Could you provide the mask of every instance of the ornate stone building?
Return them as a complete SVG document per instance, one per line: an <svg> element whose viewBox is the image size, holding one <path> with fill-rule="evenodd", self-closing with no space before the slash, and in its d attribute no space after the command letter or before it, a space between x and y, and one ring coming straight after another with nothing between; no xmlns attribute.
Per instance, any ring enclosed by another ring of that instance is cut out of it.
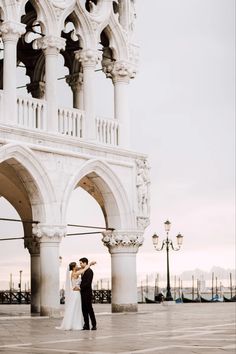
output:
<svg viewBox="0 0 236 354"><path fill-rule="evenodd" d="M17 211L23 222L25 245L28 249L31 257L31 270L32 312L39 312L43 315L55 315L59 308L59 246L62 239L67 233L66 211L71 194L75 188L81 187L93 196L102 210L107 228L114 228L114 232L108 231L103 233L103 242L111 254L112 276L112 312L137 311L136 268L136 254L143 241L144 228L149 224L149 168L145 155L131 151L129 145L129 106L128 93L130 80L135 77L138 62L138 47L132 42L135 16L135 0L29 0L0 0L0 195L7 199ZM100 88L96 87L94 78L99 67L112 82L114 93L114 114L109 119L98 117L95 105L95 96ZM65 108L57 94L57 62L60 55L64 57L64 62L69 71L66 81L73 94L73 108ZM22 96L18 95L16 74L18 65L23 65L30 81L27 85L28 95Z"/></svg>

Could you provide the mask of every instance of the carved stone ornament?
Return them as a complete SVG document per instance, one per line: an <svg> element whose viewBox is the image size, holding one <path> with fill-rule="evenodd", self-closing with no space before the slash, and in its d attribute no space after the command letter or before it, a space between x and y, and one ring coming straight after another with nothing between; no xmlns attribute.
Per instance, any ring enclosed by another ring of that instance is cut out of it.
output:
<svg viewBox="0 0 236 354"><path fill-rule="evenodd" d="M27 238L24 243L25 247L26 248L28 249L30 254L40 254L40 243L36 239L32 237L33 238Z"/></svg>
<svg viewBox="0 0 236 354"><path fill-rule="evenodd" d="M141 216L137 217L137 227L138 229L145 230L146 228L150 223L150 219L147 217L139 217Z"/></svg>
<svg viewBox="0 0 236 354"><path fill-rule="evenodd" d="M138 209L139 216L148 217L150 213L150 194L149 189L150 185L149 166L147 160L145 160L139 159L141 160L136 160L137 171L136 182L137 191Z"/></svg>
<svg viewBox="0 0 236 354"><path fill-rule="evenodd" d="M75 52L75 56L76 60L78 60L82 63L83 67L90 67L95 68L95 67L101 59L101 53L96 50L91 49L87 49L85 50L80 50Z"/></svg>
<svg viewBox="0 0 236 354"><path fill-rule="evenodd" d="M105 246L106 246L110 249L119 247L123 248L135 246L135 248L136 248L140 247L143 243L143 232L141 231L133 230L135 231L126 230L128 231L123 230L125 231L106 231L102 233L103 237L102 240Z"/></svg>
<svg viewBox="0 0 236 354"><path fill-rule="evenodd" d="M3 41L17 41L20 36L25 33L25 24L20 23L12 21L5 21L7 22L3 22L0 26L0 31L2 35Z"/></svg>
<svg viewBox="0 0 236 354"><path fill-rule="evenodd" d="M64 38L53 36L46 36L44 37L38 38L33 41L33 45L32 43L34 49L50 50L57 52L58 52L65 49L66 41Z"/></svg>
<svg viewBox="0 0 236 354"><path fill-rule="evenodd" d="M40 242L42 241L46 241L51 242L49 241L56 242L60 242L62 237L65 237L66 233L67 233L66 226L62 225L53 225L39 224L34 226L33 227L33 235L35 238L40 240Z"/></svg>
<svg viewBox="0 0 236 354"><path fill-rule="evenodd" d="M72 89L73 90L80 89L81 85L82 87L83 81L83 73L81 72L77 73L75 73L71 75L67 75L66 77L66 81L68 84Z"/></svg>
<svg viewBox="0 0 236 354"><path fill-rule="evenodd" d="M108 61L103 61L103 70L104 72L108 78L112 78L113 82L129 82L130 79L134 78L136 74L136 70L134 66L131 63L123 61L116 62Z"/></svg>
<svg viewBox="0 0 236 354"><path fill-rule="evenodd" d="M69 7L76 3L76 0L51 0L53 6L57 8L62 9L62 10L67 8L68 7Z"/></svg>
<svg viewBox="0 0 236 354"><path fill-rule="evenodd" d="M31 92L32 97L42 99L45 95L45 82L41 81L35 81L28 84L26 84L27 90L30 94Z"/></svg>

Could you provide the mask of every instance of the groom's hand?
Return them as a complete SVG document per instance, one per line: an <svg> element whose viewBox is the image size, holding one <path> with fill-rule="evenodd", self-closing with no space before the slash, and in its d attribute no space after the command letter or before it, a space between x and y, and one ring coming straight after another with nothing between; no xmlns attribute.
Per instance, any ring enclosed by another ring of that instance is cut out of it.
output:
<svg viewBox="0 0 236 354"><path fill-rule="evenodd" d="M80 291L80 287L77 286L73 288L73 291Z"/></svg>

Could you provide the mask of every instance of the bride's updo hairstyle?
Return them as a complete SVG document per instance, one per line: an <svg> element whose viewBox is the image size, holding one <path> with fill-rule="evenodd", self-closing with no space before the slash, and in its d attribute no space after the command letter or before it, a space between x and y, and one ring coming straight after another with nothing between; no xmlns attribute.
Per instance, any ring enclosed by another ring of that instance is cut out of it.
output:
<svg viewBox="0 0 236 354"><path fill-rule="evenodd" d="M69 269L70 271L74 269L76 265L76 262L71 262L69 265Z"/></svg>

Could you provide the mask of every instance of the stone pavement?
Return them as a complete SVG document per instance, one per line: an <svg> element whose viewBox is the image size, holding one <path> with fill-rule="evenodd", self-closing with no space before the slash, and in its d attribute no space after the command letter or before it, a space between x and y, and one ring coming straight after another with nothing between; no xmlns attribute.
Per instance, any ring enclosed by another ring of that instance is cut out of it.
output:
<svg viewBox="0 0 236 354"><path fill-rule="evenodd" d="M56 353L61 354L65 353L70 354L159 354L189 354L193 353L202 354L216 354L220 353L235 354L236 350L235 326L236 318L235 312L236 308L236 303L212 303L198 304L145 304L139 305L139 313L110 314L110 305L94 305L97 316L98 331L60 331L54 328L60 324L61 318L53 319L45 317L29 317L29 305L0 305L0 353L13 354L27 353L32 354L51 354Z"/></svg>

